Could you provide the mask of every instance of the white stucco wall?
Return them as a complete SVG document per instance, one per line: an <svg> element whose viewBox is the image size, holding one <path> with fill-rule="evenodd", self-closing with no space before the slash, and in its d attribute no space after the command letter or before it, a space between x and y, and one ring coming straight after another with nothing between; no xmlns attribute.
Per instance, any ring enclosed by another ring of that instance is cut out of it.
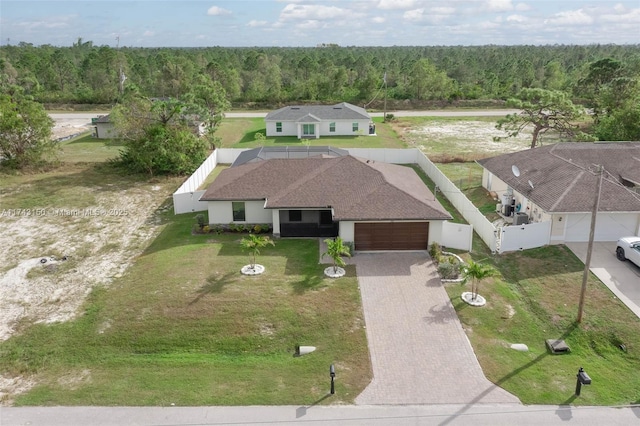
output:
<svg viewBox="0 0 640 426"><path fill-rule="evenodd" d="M209 224L226 224L234 222L233 220L232 201L208 201ZM272 224L273 218L271 210L264 210L264 201L259 200L257 201L245 201L245 221L237 223L265 223Z"/></svg>
<svg viewBox="0 0 640 426"><path fill-rule="evenodd" d="M367 135L369 132L369 126L370 120L365 119L361 120L341 120L325 121L306 124L316 124L316 134L323 136L330 136L351 135L356 136L360 134ZM285 136L292 136L301 137L302 123L282 121L282 132L276 132L276 121L266 121L266 136L270 137ZM335 121L336 125L335 132L330 132L330 123ZM358 131L354 133L353 128L353 122L358 122Z"/></svg>
<svg viewBox="0 0 640 426"><path fill-rule="evenodd" d="M354 221L339 221L339 235L341 239L345 242L354 242L355 236L355 230Z"/></svg>

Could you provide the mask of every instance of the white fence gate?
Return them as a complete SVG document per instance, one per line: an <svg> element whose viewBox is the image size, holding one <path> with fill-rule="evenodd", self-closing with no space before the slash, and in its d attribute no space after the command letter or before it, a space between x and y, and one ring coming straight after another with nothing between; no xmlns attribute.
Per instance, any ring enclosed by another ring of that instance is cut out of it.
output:
<svg viewBox="0 0 640 426"><path fill-rule="evenodd" d="M535 223L502 227L500 233L499 253L541 247L548 244L551 226L551 221Z"/></svg>

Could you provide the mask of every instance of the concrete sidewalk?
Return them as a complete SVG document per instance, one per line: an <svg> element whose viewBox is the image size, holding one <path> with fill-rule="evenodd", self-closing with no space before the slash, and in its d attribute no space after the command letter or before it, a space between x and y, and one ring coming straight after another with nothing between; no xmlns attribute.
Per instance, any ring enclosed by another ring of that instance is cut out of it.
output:
<svg viewBox="0 0 640 426"><path fill-rule="evenodd" d="M374 376L373 382L356 399L356 403L365 405L378 404L519 403L518 399L486 379L477 359L433 264L426 252L389 252L380 254L358 253L354 258L360 287L368 341Z"/></svg>

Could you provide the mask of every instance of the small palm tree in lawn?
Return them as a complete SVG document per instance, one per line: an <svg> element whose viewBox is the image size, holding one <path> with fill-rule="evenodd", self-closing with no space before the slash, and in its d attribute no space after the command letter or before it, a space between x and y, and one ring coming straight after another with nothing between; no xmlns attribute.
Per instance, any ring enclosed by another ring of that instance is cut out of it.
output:
<svg viewBox="0 0 640 426"><path fill-rule="evenodd" d="M345 246L342 239L339 237L337 237L333 239L328 239L324 240L327 245L327 251L321 256L328 255L333 261L333 267L334 273L337 273L337 267L344 267L346 264L342 257L343 256L351 257L349 247Z"/></svg>
<svg viewBox="0 0 640 426"><path fill-rule="evenodd" d="M275 243L267 236L261 236L254 234L250 234L241 240L240 244L242 249L248 251L250 255L250 268L255 268L256 260L256 256L260 253L260 249L265 247L269 245L275 246Z"/></svg>
<svg viewBox="0 0 640 426"><path fill-rule="evenodd" d="M481 281L486 278L492 276L496 274L496 270L489 265L484 264L477 262L471 260L463 269L463 273L464 279L462 283L464 286L470 279L472 286L471 290L472 296L471 300L475 301L478 296L478 288Z"/></svg>

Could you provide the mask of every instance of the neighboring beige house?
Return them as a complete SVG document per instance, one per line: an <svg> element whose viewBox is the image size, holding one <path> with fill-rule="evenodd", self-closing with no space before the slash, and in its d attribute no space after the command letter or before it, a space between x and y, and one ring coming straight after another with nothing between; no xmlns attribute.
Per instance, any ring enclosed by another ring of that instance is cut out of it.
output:
<svg viewBox="0 0 640 426"><path fill-rule="evenodd" d="M594 205L598 180L596 172L598 165L604 166L604 172L594 237L594 241L614 241L623 236L640 235L640 142L610 142L590 143L582 142L577 143L561 143L498 156L477 161L483 168L483 187L497 194L502 205L501 213L507 217L512 216L515 224L550 222L549 235L545 237L549 244L558 244L568 242L585 242L589 240L592 210Z"/></svg>
<svg viewBox="0 0 640 426"><path fill-rule="evenodd" d="M114 124L110 120L110 115L101 115L96 118L92 119L92 123L94 126L95 131L94 136L100 139L108 139L115 138L116 134Z"/></svg>
<svg viewBox="0 0 640 426"><path fill-rule="evenodd" d="M268 113L265 119L267 137L288 136L295 136L299 139L306 138L319 138L323 136L355 136L363 134L372 134L376 132L370 116L365 109L348 103L344 102L333 105L317 105L287 106Z"/></svg>
<svg viewBox="0 0 640 426"><path fill-rule="evenodd" d="M356 250L425 250L431 242L441 240L443 222L452 218L425 185L412 168L357 158L325 146L326 153L318 155L317 149L304 158L291 158L302 153L293 151L293 156L283 150L276 150L275 156L281 158L266 158L264 149L255 150L256 155L240 158L229 168L222 171L199 200L208 202L209 224L247 223L267 223L273 226L273 235L284 237L340 237L347 242L353 242Z"/></svg>

